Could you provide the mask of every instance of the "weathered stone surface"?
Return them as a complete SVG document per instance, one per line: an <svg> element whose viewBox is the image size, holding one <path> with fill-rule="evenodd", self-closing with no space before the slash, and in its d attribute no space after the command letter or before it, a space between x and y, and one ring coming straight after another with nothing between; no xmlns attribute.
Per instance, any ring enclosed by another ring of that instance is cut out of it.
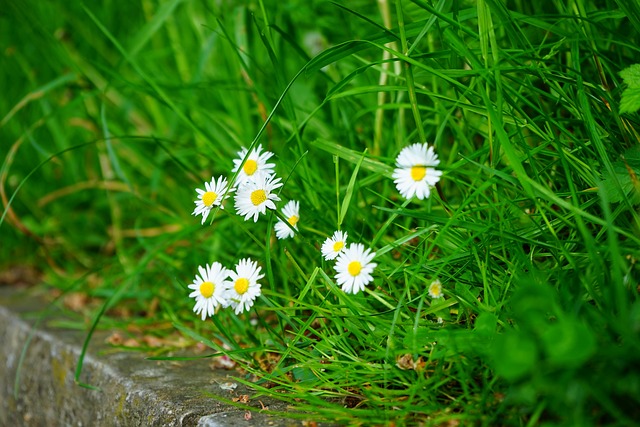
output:
<svg viewBox="0 0 640 427"><path fill-rule="evenodd" d="M43 307L34 307L34 299L0 289L0 395L0 426L190 426L213 427L248 426L300 426L303 422L270 416L257 399L248 401L253 410L247 411L216 400L214 396L222 396L227 399L243 394L253 395L251 391L240 385L232 392L220 386L234 380L228 377L228 371L211 371L207 359L179 362L156 362L147 360L142 354L128 352L102 353L104 337L95 336L84 359L81 382L100 388L95 390L79 386L73 380L85 333L58 329L33 328L34 321L24 319L26 306L33 311ZM272 410L282 411L286 409L281 402L259 399Z"/></svg>

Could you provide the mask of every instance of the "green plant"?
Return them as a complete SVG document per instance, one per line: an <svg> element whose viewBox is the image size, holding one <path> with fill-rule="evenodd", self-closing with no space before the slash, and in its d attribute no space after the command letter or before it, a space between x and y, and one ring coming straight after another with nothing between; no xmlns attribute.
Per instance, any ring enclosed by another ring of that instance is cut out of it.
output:
<svg viewBox="0 0 640 427"><path fill-rule="evenodd" d="M146 1L100 7L70 3L11 2L3 24L13 22L29 31L12 32L0 24L2 38L9 41L2 65L1 129L11 143L0 174L6 194L1 227L23 252L36 244L51 266L47 286L69 290L68 282L100 302L89 328L170 321L181 333L235 359L248 374L240 378L259 393L280 397L298 408L338 422L370 424L594 425L638 422L638 319L638 119L635 101L639 11L631 2L575 0L569 2L473 1L454 0L368 3L260 2L206 4L176 0L161 4ZM273 230L279 214L271 212L253 224L236 215L231 205L213 212L203 226L191 215L196 188L211 177L230 174L239 149L261 145L275 153L276 172L284 180L280 198L301 202L297 235L278 241ZM262 294L249 314L222 310L205 323L192 313L187 286L198 266L216 261L230 267L246 256L258 261L263 269ZM376 252L374 281L354 296L336 286L332 265L321 258L320 244L338 228ZM442 178L427 200L401 198L391 177L399 150L417 141L433 144L441 162ZM440 280L444 298L430 298L429 285ZM164 347L155 358L170 359L176 349ZM118 317L115 309L128 310L129 318Z"/></svg>

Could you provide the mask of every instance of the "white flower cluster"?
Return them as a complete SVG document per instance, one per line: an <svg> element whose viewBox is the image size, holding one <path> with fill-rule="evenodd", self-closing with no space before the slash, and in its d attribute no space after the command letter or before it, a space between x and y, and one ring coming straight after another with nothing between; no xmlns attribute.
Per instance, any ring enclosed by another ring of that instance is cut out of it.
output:
<svg viewBox="0 0 640 427"><path fill-rule="evenodd" d="M200 314L203 321L209 316L213 316L216 310L220 305L224 308L231 306L237 315L251 308L254 301L261 293L261 285L257 282L265 276L261 272L261 268L256 262L248 258L239 261L236 265L234 270L227 269L218 262L208 265L198 267L199 274L196 275L192 284L187 287L193 291L188 296L197 300L193 310L196 314Z"/></svg>
<svg viewBox="0 0 640 427"><path fill-rule="evenodd" d="M372 273L377 264L372 262L376 254L362 244L353 243L348 246L346 244L348 236L348 232L336 231L333 236L326 239L322 246L321 250L323 255L326 260L336 260L334 267L336 273L335 277L336 281L342 288L344 292L354 294L364 290L365 286L373 280Z"/></svg>
<svg viewBox="0 0 640 427"><path fill-rule="evenodd" d="M194 202L196 206L191 215L202 215L202 225L214 208L224 209L224 201L235 191L234 201L236 213L243 217L245 221L252 219L256 223L260 215L265 215L268 209L275 210L280 197L274 192L284 184L275 174L275 164L268 162L274 154L268 151L263 152L262 145L250 151L243 147L237 154L237 158L233 160L234 166L231 172L237 176L232 186L225 177L220 176L204 183L204 189L196 189L198 197ZM201 315L203 320L214 315L218 307L225 308L231 306L237 315L252 308L255 299L261 294L261 286L258 281L265 276L260 273L261 268L256 262L247 258L239 261L234 270L227 269L217 262L199 268L199 274L188 288L192 290L189 296L197 301L193 311ZM276 236L280 239L294 237L299 219L299 202L291 200L283 207L282 212L288 224L279 219L275 226Z"/></svg>
<svg viewBox="0 0 640 427"><path fill-rule="evenodd" d="M224 209L223 202L235 191L234 201L236 213L247 221L251 219L255 222L270 209L276 211L276 202L282 201L275 191L283 186L282 180L275 175L275 163L268 163L274 154L263 150L260 144L250 151L244 147L238 152L231 172L235 174L235 182L229 183L226 177L220 176L204 183L204 189L196 189L198 197L192 215L202 215L202 225L214 208ZM231 306L237 314L249 310L261 292L261 285L257 282L264 277L257 263L247 258L239 261L234 270L228 270L218 262L198 268L200 273L189 287L192 291L189 296L196 299L194 311L204 319L208 316L213 316L217 308ZM372 275L377 264L372 261L377 254L360 243L347 244L348 232L336 231L333 236L326 239L321 248L325 260L334 260L335 280L344 292L354 294L363 290L373 279ZM403 149L396 159L396 168L392 176L402 197L422 200L429 197L431 187L435 186L443 173L434 167L440 163L432 147L425 143L411 145ZM299 201L291 200L283 206L281 213L286 222L279 218L274 227L277 239L291 238L297 233L300 216ZM435 287L430 294L435 298Z"/></svg>
<svg viewBox="0 0 640 427"><path fill-rule="evenodd" d="M361 291L373 280L372 273L377 264L372 262L376 254L361 244L346 244L348 236L346 232L336 231L333 236L326 239L322 246L322 254L326 260L336 260L334 267L336 272L335 279L346 293L357 293ZM431 187L435 186L443 173L435 168L440 162L432 147L427 144L417 143L406 147L401 151L396 159L396 167L393 176L396 187L402 196L408 199L415 197L421 200L429 197Z"/></svg>
<svg viewBox="0 0 640 427"><path fill-rule="evenodd" d="M224 209L223 201L235 192L234 202L237 214L244 217L245 222L251 219L256 223L260 215L264 215L268 209L276 210L275 202L279 202L280 198L274 191L283 186L281 179L277 177L274 171L275 164L268 162L274 153L267 151L263 152L262 146L260 145L249 153L247 148L242 148L237 154L237 158L233 160L234 166L231 172L236 174L236 179L234 185L230 185L225 177L220 176L217 180L212 176L211 182L204 182L205 190L197 189L198 199L193 203L197 205L191 215L202 215L202 223L203 225L211 210L217 207ZM289 226L279 219L275 227L276 234L279 239L293 237L299 220L299 202L291 200L283 207L282 212L289 224Z"/></svg>

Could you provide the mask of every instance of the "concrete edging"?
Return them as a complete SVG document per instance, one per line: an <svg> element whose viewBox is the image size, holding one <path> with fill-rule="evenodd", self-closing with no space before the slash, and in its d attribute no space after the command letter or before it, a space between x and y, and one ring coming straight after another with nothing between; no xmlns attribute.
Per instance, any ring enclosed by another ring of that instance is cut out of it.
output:
<svg viewBox="0 0 640 427"><path fill-rule="evenodd" d="M32 324L22 318L26 307L37 310L29 296L18 297L15 291L4 288L0 294L0 426L192 426L203 427L259 426L301 426L307 424L297 420L269 416L268 411L261 411L261 403L254 399L248 402L255 410L247 411L216 400L211 395L223 396L227 399L244 394L253 395L252 391L240 384L232 393L219 386L233 380L227 377L230 371L212 371L206 359L175 363L149 361L141 354L126 352L99 354L99 349L105 337L96 336L85 356L81 381L101 389L93 390L78 386L74 381L74 374L84 338L83 332L40 328L33 330ZM13 392L20 356L31 333L32 339L27 347L20 375L17 398ZM286 411L283 402L259 399L273 410Z"/></svg>

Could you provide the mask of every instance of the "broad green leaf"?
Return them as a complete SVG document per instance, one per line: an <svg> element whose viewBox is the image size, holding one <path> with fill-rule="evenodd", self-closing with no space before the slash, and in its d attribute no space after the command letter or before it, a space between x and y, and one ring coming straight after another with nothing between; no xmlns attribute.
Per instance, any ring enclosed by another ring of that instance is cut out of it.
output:
<svg viewBox="0 0 640 427"><path fill-rule="evenodd" d="M622 201L626 198L629 199L632 204L636 205L640 203L640 195L635 191L633 183L628 173L617 173L615 178L611 175L607 174L601 185L602 189L605 193L610 203L618 203ZM617 185L616 180L620 183L621 187Z"/></svg>
<svg viewBox="0 0 640 427"><path fill-rule="evenodd" d="M635 147L626 151L622 157L624 160L613 163L613 167L614 173L612 174L607 171L603 173L604 178L600 186L610 203L618 203L628 198L631 204L635 205L640 203L640 192L637 190L640 185L638 181L638 175L640 175L640 149Z"/></svg>
<svg viewBox="0 0 640 427"><path fill-rule="evenodd" d="M294 377L297 381L304 382L308 382L313 381L317 379L314 373L311 369L307 368L300 367L296 367L291 370L292 373Z"/></svg>
<svg viewBox="0 0 640 427"><path fill-rule="evenodd" d="M479 294L479 289L462 283L460 282L456 282L455 287L455 294L457 298L458 298L466 304L470 305L475 307L478 303L477 298Z"/></svg>
<svg viewBox="0 0 640 427"><path fill-rule="evenodd" d="M537 335L542 334L548 325L548 320L553 313L555 313L557 302L557 291L545 283L536 283L534 278L530 278L531 282L527 283L521 283L517 290L512 297L510 303L514 319L520 327ZM522 282L523 278L518 281Z"/></svg>
<svg viewBox="0 0 640 427"><path fill-rule="evenodd" d="M415 330L411 330L407 332L403 341L403 345L405 349L409 352L413 353L417 353L423 350L429 343L433 341L434 337L433 331L429 328L425 327L422 327Z"/></svg>
<svg viewBox="0 0 640 427"><path fill-rule="evenodd" d="M505 333L497 336L493 346L493 363L496 373L509 381L513 381L523 377L534 370L536 364L538 359L538 351L535 342L528 336L513 330L510 330Z"/></svg>
<svg viewBox="0 0 640 427"><path fill-rule="evenodd" d="M634 64L620 71L620 75L623 79L625 84L627 84L629 88L637 89L640 88L640 64Z"/></svg>
<svg viewBox="0 0 640 427"><path fill-rule="evenodd" d="M475 320L474 327L475 331L482 335L487 336L493 335L496 331L497 325L497 317L492 313L486 312L482 312Z"/></svg>
<svg viewBox="0 0 640 427"><path fill-rule="evenodd" d="M629 87L624 90L621 97L620 106L619 110L620 114L630 113L634 113L640 109L640 88L635 88Z"/></svg>
<svg viewBox="0 0 640 427"><path fill-rule="evenodd" d="M636 146L631 148L624 153L624 159L629 166L635 169L640 169L640 147Z"/></svg>
<svg viewBox="0 0 640 427"><path fill-rule="evenodd" d="M640 109L640 64L635 64L626 68L620 72L620 76L623 78L624 82L628 87L622 93L619 110L620 114L629 113L633 113Z"/></svg>
<svg viewBox="0 0 640 427"><path fill-rule="evenodd" d="M551 324L542 336L545 352L549 359L550 363L564 367L578 367L584 364L594 353L596 349L596 340L593 334L586 325L576 320L560 320L555 323Z"/></svg>

